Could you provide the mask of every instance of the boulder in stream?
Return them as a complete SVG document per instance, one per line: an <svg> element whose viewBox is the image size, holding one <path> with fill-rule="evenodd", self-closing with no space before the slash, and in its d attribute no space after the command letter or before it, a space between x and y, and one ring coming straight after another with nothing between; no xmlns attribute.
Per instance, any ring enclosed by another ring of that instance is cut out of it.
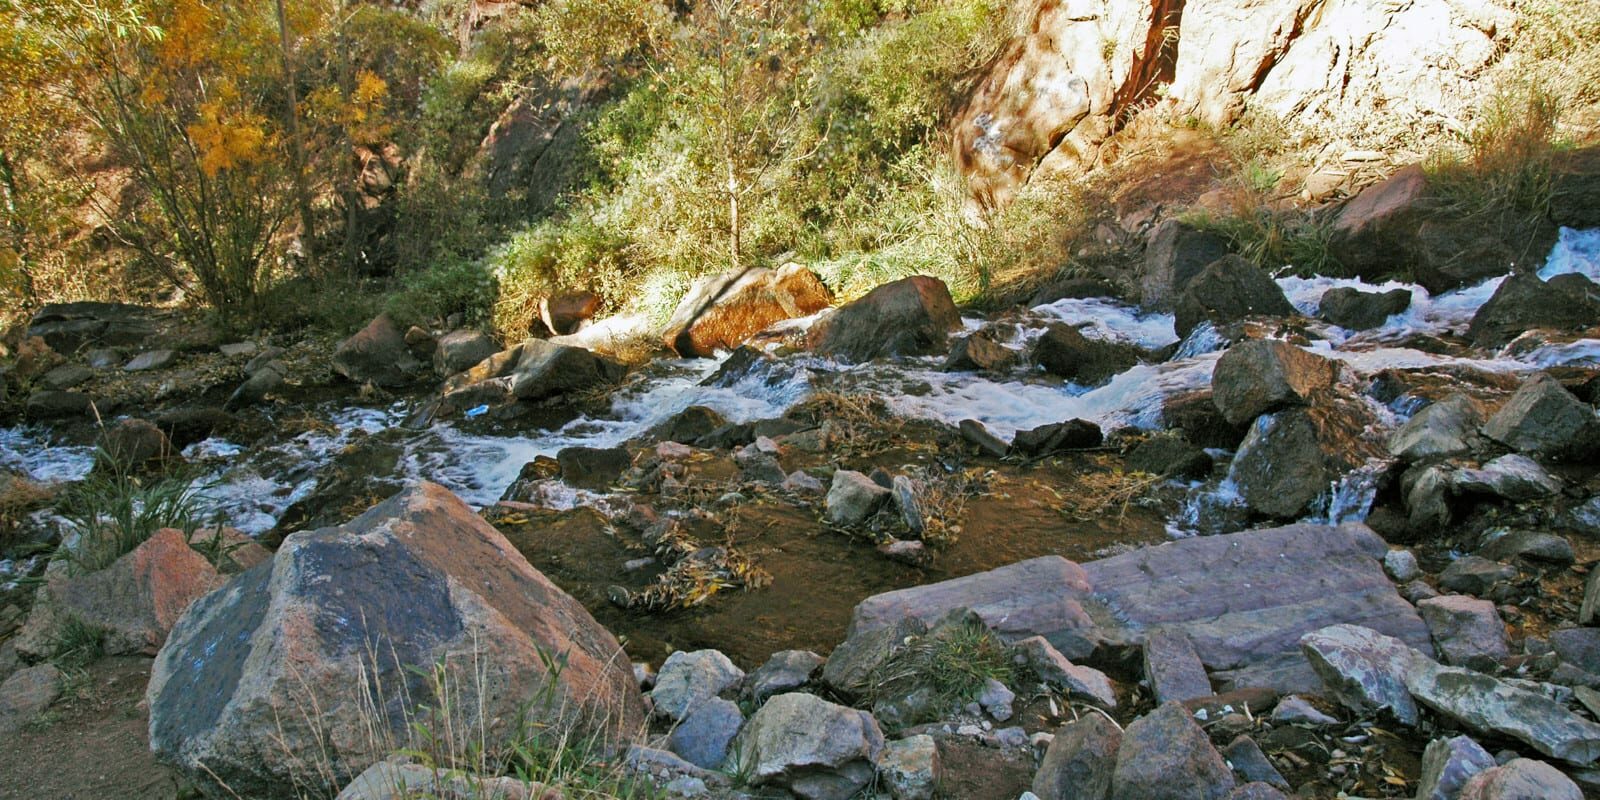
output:
<svg viewBox="0 0 1600 800"><path fill-rule="evenodd" d="M412 354L401 331L387 314L380 314L363 329L340 343L335 349L332 359L333 370L355 383L369 383L384 388L395 388L413 383L423 366Z"/></svg>
<svg viewBox="0 0 1600 800"><path fill-rule="evenodd" d="M914 276L879 286L860 299L841 307L815 324L808 335L808 346L818 354L852 362L897 355L929 355L945 352L949 334L961 328L960 316L945 284L934 277Z"/></svg>
<svg viewBox="0 0 1600 800"><path fill-rule="evenodd" d="M751 267L702 278L693 285L678 304L665 329L665 344L683 357L713 357L718 350L733 350L755 334L778 322L810 315L829 307L832 302L831 293L814 272L800 264L790 263L778 269Z"/></svg>

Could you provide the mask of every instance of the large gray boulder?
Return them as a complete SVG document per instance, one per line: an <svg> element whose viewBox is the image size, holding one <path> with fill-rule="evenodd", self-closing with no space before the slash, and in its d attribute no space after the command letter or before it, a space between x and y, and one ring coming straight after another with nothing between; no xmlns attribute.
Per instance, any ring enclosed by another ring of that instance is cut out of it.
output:
<svg viewBox="0 0 1600 800"><path fill-rule="evenodd" d="M1499 347L1531 329L1580 330L1600 323L1600 287L1581 274L1560 275L1546 281L1531 273L1517 273L1506 278L1488 301L1475 314L1468 329L1468 335L1478 346Z"/></svg>
<svg viewBox="0 0 1600 800"><path fill-rule="evenodd" d="M255 567L193 604L176 625L154 663L148 694L151 749L203 786L225 785L247 797L293 797L299 788L330 792L397 747L406 745L414 722L436 734L467 730L493 747L523 733L511 728L518 719L556 735L595 736L602 742L626 740L642 729L645 713L628 662L616 640L582 606L539 573L491 526L442 486L420 482L339 528L300 532L287 538L273 560ZM435 695L430 670L451 688L450 703Z"/></svg>
<svg viewBox="0 0 1600 800"><path fill-rule="evenodd" d="M1317 313L1318 317L1341 327L1357 331L1380 327L1384 324L1389 316L1405 311L1412 303L1412 292L1407 289L1397 289L1385 292L1365 292L1349 287L1336 287L1325 292L1320 298Z"/></svg>
<svg viewBox="0 0 1600 800"><path fill-rule="evenodd" d="M1574 396L1557 381L1546 373L1536 373L1525 382L1505 405L1482 428L1485 435L1520 452L1541 456L1559 456L1580 455L1592 449L1595 440L1597 423L1594 409Z"/></svg>
<svg viewBox="0 0 1600 800"><path fill-rule="evenodd" d="M1212 379L1213 400L1227 421L1234 426L1247 424L1263 413L1292 405L1306 403L1328 390L1338 377L1339 369L1336 362L1282 341L1256 339L1242 342L1228 349L1214 367Z"/></svg>
<svg viewBox="0 0 1600 800"><path fill-rule="evenodd" d="M1374 422L1369 411L1354 403L1337 402L1311 407L1292 407L1255 418L1227 473L1250 509L1258 514L1280 519L1293 519L1303 516L1320 497L1331 492L1337 480L1379 453L1379 447L1368 438Z"/></svg>
<svg viewBox="0 0 1600 800"><path fill-rule="evenodd" d="M1233 772L1181 703L1169 702L1129 725L1123 735L1112 777L1111 798L1115 800L1221 800L1229 795L1235 787Z"/></svg>
<svg viewBox="0 0 1600 800"><path fill-rule="evenodd" d="M831 703L809 694L789 693L773 697L752 716L734 744L739 769L755 786L776 785L805 800L847 800L872 780L875 762L886 743L875 719L866 712Z"/></svg>
<svg viewBox="0 0 1600 800"><path fill-rule="evenodd" d="M930 355L946 352L948 335L961 327L960 316L945 284L935 277L913 276L877 287L860 299L841 307L831 315L818 321L808 334L808 346L819 354L853 362L860 362L893 355Z"/></svg>

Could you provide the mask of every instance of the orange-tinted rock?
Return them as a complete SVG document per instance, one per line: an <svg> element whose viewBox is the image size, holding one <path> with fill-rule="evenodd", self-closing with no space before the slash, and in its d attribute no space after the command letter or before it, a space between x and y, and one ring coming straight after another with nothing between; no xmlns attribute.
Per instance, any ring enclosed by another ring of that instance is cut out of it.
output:
<svg viewBox="0 0 1600 800"><path fill-rule="evenodd" d="M778 322L812 314L831 306L832 295L814 272L800 265L791 263L777 270L754 268L720 274L698 281L678 305L666 329L666 345L685 357L711 357L718 350L732 350L757 333Z"/></svg>

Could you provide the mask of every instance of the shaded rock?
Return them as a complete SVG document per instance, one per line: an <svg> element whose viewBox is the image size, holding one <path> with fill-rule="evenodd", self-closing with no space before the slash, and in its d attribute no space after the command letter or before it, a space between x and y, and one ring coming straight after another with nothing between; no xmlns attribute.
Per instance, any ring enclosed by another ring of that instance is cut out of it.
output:
<svg viewBox="0 0 1600 800"><path fill-rule="evenodd" d="M1112 777L1124 732L1115 724L1101 715L1090 713L1060 727L1046 750L1032 783L1032 792L1042 800L1106 800L1110 796Z"/></svg>
<svg viewBox="0 0 1600 800"><path fill-rule="evenodd" d="M736 703L716 697L704 701L690 711L672 730L669 740L672 751L691 763L706 769L718 769L728 757L728 749L744 722L744 717Z"/></svg>
<svg viewBox="0 0 1600 800"><path fill-rule="evenodd" d="M18 653L35 660L50 657L65 626L74 621L102 632L103 649L109 655L155 654L189 605L224 582L215 569L205 558L190 548L185 534L175 529L163 529L104 569L81 575L58 574L50 578L38 594L32 614L17 639Z"/></svg>
<svg viewBox="0 0 1600 800"><path fill-rule="evenodd" d="M368 725L391 726L381 737L402 741L417 704L435 704L428 679L411 668L435 666L462 694L450 706L455 730L468 730L494 748L514 734L511 723L521 719L550 731L615 741L640 730L645 714L621 646L584 608L531 567L498 532L446 489L422 482L340 527L296 533L286 539L275 557L194 603L173 630L155 663L148 692L151 748L163 759L175 763L197 784L226 785L246 797L292 796L307 778L299 754L316 747L330 791L385 754L373 742ZM376 720L349 686L373 685L385 708ZM559 652L564 667L552 676L547 656Z"/></svg>
<svg viewBox="0 0 1600 800"><path fill-rule="evenodd" d="M748 675L743 688L743 693L758 705L771 696L801 688L809 682L811 677L824 663L824 658L812 652L801 650L785 650L774 654L760 667Z"/></svg>
<svg viewBox="0 0 1600 800"><path fill-rule="evenodd" d="M153 420L156 425L168 438L174 450L179 450L229 428L235 423L234 416L219 408L209 407L175 408L157 415Z"/></svg>
<svg viewBox="0 0 1600 800"><path fill-rule="evenodd" d="M1249 507L1259 514L1282 519L1292 519L1300 516L1346 472L1360 465L1375 448L1365 441L1366 420L1344 414L1349 408L1291 408L1257 417L1230 466L1228 475Z"/></svg>
<svg viewBox="0 0 1600 800"><path fill-rule="evenodd" d="M1264 272L1237 256L1230 255L1212 263L1193 279L1180 295L1175 307L1175 331L1180 338L1185 337L1200 323L1208 321L1215 325L1221 326L1253 316L1284 317L1293 316L1296 312L1277 284Z"/></svg>
<svg viewBox="0 0 1600 800"><path fill-rule="evenodd" d="M1423 530L1435 527L1441 527L1451 519L1450 495L1453 490L1454 472L1450 467L1443 465L1435 465L1424 468L1413 468L1402 474L1401 487L1407 510L1407 519L1412 529Z"/></svg>
<svg viewBox="0 0 1600 800"><path fill-rule="evenodd" d="M176 361L177 353L169 349L159 349L142 353L130 360L123 366L123 370L129 372L135 372L166 368L170 366Z"/></svg>
<svg viewBox="0 0 1600 800"><path fill-rule="evenodd" d="M1092 653L1099 640L1097 628L1079 600L1090 593L1090 584L1082 567L1059 556L1046 556L1010 564L991 571L875 595L860 602L853 611L848 636L889 627L908 617L915 617L925 625L933 623L954 609L967 608L977 613L981 620L1005 642L1016 642L1034 636L1042 636L1068 658L1083 659Z"/></svg>
<svg viewBox="0 0 1600 800"><path fill-rule="evenodd" d="M1492 672L1510 653L1505 629L1493 602L1461 595L1447 595L1420 601L1417 607L1446 663Z"/></svg>
<svg viewBox="0 0 1600 800"><path fill-rule="evenodd" d="M1210 475L1213 465L1211 456L1200 448L1176 436L1162 435L1153 435L1141 442L1128 454L1126 463L1129 470L1167 477L1198 479Z"/></svg>
<svg viewBox="0 0 1600 800"><path fill-rule="evenodd" d="M1561 226L1577 229L1600 226L1600 148L1590 146L1558 155L1552 171L1549 213L1551 221Z"/></svg>
<svg viewBox="0 0 1600 800"><path fill-rule="evenodd" d="M1549 496L1558 493L1563 484L1533 460L1518 454L1509 454L1494 459L1477 469L1464 469L1456 471L1452 477L1451 486L1459 493L1487 494L1513 502L1521 502Z"/></svg>
<svg viewBox="0 0 1600 800"><path fill-rule="evenodd" d="M940 780L940 764L937 745L932 736L920 734L899 740L888 742L878 756L876 764L880 781L885 784L894 800L932 800Z"/></svg>
<svg viewBox="0 0 1600 800"><path fill-rule="evenodd" d="M566 335L574 333L586 322L594 317L599 311L602 305L602 298L590 291L574 291L561 293L541 298L539 304L539 318L553 335Z"/></svg>
<svg viewBox="0 0 1600 800"><path fill-rule="evenodd" d="M1519 557L1562 565L1571 565L1576 559L1571 543L1564 537L1538 531L1519 530L1503 533L1488 539L1480 546L1480 553L1491 560L1504 561Z"/></svg>
<svg viewBox="0 0 1600 800"><path fill-rule="evenodd" d="M619 447L613 448L568 447L558 451L556 459L559 464L562 481L573 487L598 492L606 491L632 464L631 456L627 449Z"/></svg>
<svg viewBox="0 0 1600 800"><path fill-rule="evenodd" d="M1017 364L1021 355L1018 351L1006 347L995 339L995 334L987 328L957 340L942 367L946 371L979 371L997 373L1009 371Z"/></svg>
<svg viewBox="0 0 1600 800"><path fill-rule="evenodd" d="M1041 636L1033 636L1018 642L1014 645L1017 663L1029 669L1045 685L1062 692L1070 699L1090 703L1109 710L1117 708L1116 695L1109 679L1104 673L1091 667L1074 664Z"/></svg>
<svg viewBox="0 0 1600 800"><path fill-rule="evenodd" d="M838 645L828 657L820 676L822 683L843 697L856 698L865 695L871 687L871 677L886 663L907 646L908 640L926 634L928 630L927 624L917 617L906 615L891 625L869 628L858 628L853 625L845 641Z"/></svg>
<svg viewBox="0 0 1600 800"><path fill-rule="evenodd" d="M32 392L25 403L25 415L31 419L55 419L87 415L90 411L92 404L90 396L84 393L69 391L42 390Z"/></svg>
<svg viewBox="0 0 1600 800"><path fill-rule="evenodd" d="M480 331L462 330L445 334L438 341L433 352L432 361L435 373L441 377L446 377L467 369L490 357L500 350L492 337Z"/></svg>
<svg viewBox="0 0 1600 800"><path fill-rule="evenodd" d="M119 420L97 436L96 467L100 470L137 472L152 468L158 468L170 460L181 460L167 436L158 426L146 420L133 418Z"/></svg>
<svg viewBox="0 0 1600 800"><path fill-rule="evenodd" d="M0 683L0 735L10 736L16 733L27 723L45 711L63 692L66 676L56 666L47 663L19 670Z"/></svg>
<svg viewBox="0 0 1600 800"><path fill-rule="evenodd" d="M919 498L921 488L918 483L904 475L895 475L892 480L891 489L894 501L908 530L914 535L920 537L926 530L926 517Z"/></svg>
<svg viewBox="0 0 1600 800"><path fill-rule="evenodd" d="M1469 554L1455 560L1439 574L1439 586L1444 589L1479 596L1487 595L1496 584L1514 579L1518 573L1514 567Z"/></svg>
<svg viewBox="0 0 1600 800"><path fill-rule="evenodd" d="M1424 407L1396 431L1389 440L1388 448L1391 455L1409 461L1464 455L1471 451L1479 427L1483 422L1477 406L1468 396L1458 393Z"/></svg>
<svg viewBox="0 0 1600 800"><path fill-rule="evenodd" d="M559 790L536 783L529 783L510 777L484 777L391 760L376 763L360 774L338 794L336 800L407 800L424 797L440 800L561 800L563 794Z"/></svg>
<svg viewBox="0 0 1600 800"><path fill-rule="evenodd" d="M1562 628L1550 632L1549 642L1554 651L1562 661L1591 673L1600 674L1600 629L1590 628Z"/></svg>
<svg viewBox="0 0 1600 800"><path fill-rule="evenodd" d="M1226 238L1215 232L1197 228L1179 219L1169 219L1160 223L1151 233L1146 244L1140 280L1141 301L1144 306L1162 311L1171 310L1177 298L1193 279L1209 265L1229 254L1232 247Z"/></svg>
<svg viewBox="0 0 1600 800"><path fill-rule="evenodd" d="M1281 791L1269 784L1261 782L1253 782L1236 787L1228 796L1228 800L1287 800L1286 796Z"/></svg>
<svg viewBox="0 0 1600 800"><path fill-rule="evenodd" d="M1193 645L1185 635L1177 631L1162 631L1151 634L1143 644L1144 672L1158 703L1173 701L1179 702L1212 695L1212 687Z"/></svg>
<svg viewBox="0 0 1600 800"><path fill-rule="evenodd" d="M960 328L960 317L945 285L938 279L925 276L914 276L877 287L859 300L849 303L815 324L808 335L808 346L821 355L857 362L893 355L927 355L945 351L948 334Z"/></svg>
<svg viewBox="0 0 1600 800"><path fill-rule="evenodd" d="M411 383L422 366L412 355L402 334L388 314L381 314L359 332L341 342L335 349L332 359L333 370L355 383L369 383L386 388L400 387Z"/></svg>
<svg viewBox="0 0 1600 800"><path fill-rule="evenodd" d="M1123 735L1112 777L1111 800L1175 800L1191 798L1198 800L1222 800L1235 788L1235 779L1224 760L1181 704L1170 702L1128 725Z"/></svg>
<svg viewBox="0 0 1600 800"><path fill-rule="evenodd" d="M707 649L690 652L678 651L668 657L659 670L655 687L651 693L655 715L680 721L709 700L737 690L746 675L719 651Z"/></svg>
<svg viewBox="0 0 1600 800"><path fill-rule="evenodd" d="M1290 791L1290 785L1272 764L1258 744L1248 736L1242 735L1235 738L1223 751L1224 756L1237 776L1245 783L1264 783L1283 791Z"/></svg>
<svg viewBox="0 0 1600 800"><path fill-rule="evenodd" d="M1571 273L1546 281L1531 273L1521 272L1507 277L1494 294L1474 315L1467 333L1474 343L1484 347L1500 347L1530 329L1579 330L1600 324L1600 287L1581 274Z"/></svg>
<svg viewBox="0 0 1600 800"><path fill-rule="evenodd" d="M1412 293L1406 289L1397 289L1386 292L1363 292L1350 287L1336 287L1325 292L1319 300L1318 316L1331 323L1350 330L1360 331L1382 326L1389 316L1404 312L1412 303Z"/></svg>
<svg viewBox="0 0 1600 800"><path fill-rule="evenodd" d="M1404 672L1405 686L1418 702L1476 731L1516 738L1541 753L1579 765L1586 765L1600 758L1600 726L1572 713L1559 703L1541 694L1516 687L1487 675L1462 668L1442 666L1430 660L1416 657Z"/></svg>
<svg viewBox="0 0 1600 800"><path fill-rule="evenodd" d="M225 409L239 409L261 402L271 393L282 387L285 383L284 366L279 362L273 362L250 374L248 378L237 387L224 404Z"/></svg>
<svg viewBox="0 0 1600 800"><path fill-rule="evenodd" d="M866 785L874 776L874 764L886 743L877 723L869 713L830 703L810 694L786 693L774 697L752 716L735 744L741 774L749 775L753 786L777 785L806 800L846 800Z"/></svg>
<svg viewBox="0 0 1600 800"><path fill-rule="evenodd" d="M1039 456L1069 450L1099 447L1105 439L1099 426L1091 421L1080 419L1074 419L1059 423L1052 423L1016 433L1011 446L1018 452L1030 456Z"/></svg>
<svg viewBox="0 0 1600 800"><path fill-rule="evenodd" d="M1235 450L1246 435L1247 427L1234 425L1228 422L1214 403L1212 391L1206 389L1167 397L1163 402L1162 423L1168 428L1178 431L1189 441L1199 447Z"/></svg>
<svg viewBox="0 0 1600 800"><path fill-rule="evenodd" d="M543 340L531 339L487 358L475 366L448 379L442 390L442 399L453 408L464 409L483 403L502 403L514 401L536 401L617 382L626 371L622 365L582 348L551 343Z"/></svg>
<svg viewBox="0 0 1600 800"><path fill-rule="evenodd" d="M840 469L834 473L833 480L825 501L829 524L841 526L851 526L863 523L888 501L893 491L879 485L860 472Z"/></svg>
<svg viewBox="0 0 1600 800"><path fill-rule="evenodd" d="M963 439L977 446L984 454L994 458L1004 458L1009 452L1010 446L994 434L981 422L975 419L965 419L960 421L958 427Z"/></svg>
<svg viewBox="0 0 1600 800"><path fill-rule="evenodd" d="M1498 412L1491 417L1482 430L1485 435L1520 452L1543 456L1566 456L1586 452L1590 449L1596 428L1594 409L1576 398L1557 381L1544 373L1537 373L1526 381Z"/></svg>
<svg viewBox="0 0 1600 800"><path fill-rule="evenodd" d="M1087 338L1074 327L1063 324L1053 324L1033 343L1031 359L1048 373L1062 377L1074 383L1090 386L1099 384L1137 364L1139 360L1139 351L1135 347L1117 342Z"/></svg>
<svg viewBox="0 0 1600 800"><path fill-rule="evenodd" d="M1496 766L1494 758L1476 742L1467 736L1458 736L1446 739L1435 739L1428 744L1422 756L1421 771L1416 796L1417 800L1457 800L1462 788L1473 775Z"/></svg>
<svg viewBox="0 0 1600 800"><path fill-rule="evenodd" d="M733 350L756 333L784 320L807 316L827 308L832 304L832 295L813 271L799 264L789 263L778 269L748 268L706 277L696 281L676 307L665 329L665 345L685 357L711 357L719 350Z"/></svg>
<svg viewBox="0 0 1600 800"><path fill-rule="evenodd" d="M1491 767L1471 776L1462 787L1458 800L1581 800L1583 793L1573 781L1558 770L1544 762L1517 757L1503 765Z"/></svg>
<svg viewBox="0 0 1600 800"><path fill-rule="evenodd" d="M1327 391L1338 377L1337 363L1285 342L1274 340L1252 339L1230 347L1217 362L1212 377L1213 400L1229 424L1242 425L1269 411L1306 402L1316 395Z"/></svg>
<svg viewBox="0 0 1600 800"><path fill-rule="evenodd" d="M1600 569L1591 569L1585 581L1584 595L1581 603L1578 621L1580 625L1591 625L1600 615Z"/></svg>
<svg viewBox="0 0 1600 800"><path fill-rule="evenodd" d="M57 390L63 390L70 389L87 381L95 376L95 371L86 366L74 364L66 364L54 368L45 373L40 380L44 387Z"/></svg>
<svg viewBox="0 0 1600 800"><path fill-rule="evenodd" d="M693 444L728 424L727 420L718 412L706 406L693 405L686 408L653 430L652 434L661 440L689 444Z"/></svg>
<svg viewBox="0 0 1600 800"><path fill-rule="evenodd" d="M1405 674L1414 658L1411 648L1404 642L1358 625L1339 624L1308 633L1300 640L1301 646L1312 666L1335 697L1348 708L1359 713L1385 709L1403 724L1414 727L1419 718L1419 711L1406 685Z"/></svg>

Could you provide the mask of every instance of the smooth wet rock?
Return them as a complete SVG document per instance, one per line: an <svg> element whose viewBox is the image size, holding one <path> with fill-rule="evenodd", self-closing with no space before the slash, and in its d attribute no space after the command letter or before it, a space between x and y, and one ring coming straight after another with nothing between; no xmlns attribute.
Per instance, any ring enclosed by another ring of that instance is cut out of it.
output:
<svg viewBox="0 0 1600 800"><path fill-rule="evenodd" d="M911 615L928 625L959 607L972 609L1005 642L1017 642L1035 635L1043 636L1066 657L1080 659L1092 654L1099 639L1096 625L1079 601L1091 591L1084 568L1059 556L1046 556L1015 563L986 572L940 582L874 595L858 604L853 613L848 636L890 626Z"/></svg>
<svg viewBox="0 0 1600 800"><path fill-rule="evenodd" d="M1476 731L1516 738L1541 753L1578 765L1588 765L1600 757L1600 726L1569 711L1559 703L1541 694L1514 686L1482 673L1456 667L1442 666L1428 659L1416 658L1405 672L1405 686L1418 702Z"/></svg>
<svg viewBox="0 0 1600 800"><path fill-rule="evenodd" d="M688 713L672 730L669 739L671 750L691 763L706 769L718 770L727 758L731 744L744 722L744 717L736 703L714 696L704 701Z"/></svg>
<svg viewBox="0 0 1600 800"><path fill-rule="evenodd" d="M1306 634L1300 641L1308 660L1334 696L1348 708L1360 713L1385 709L1404 725L1414 726L1419 718L1418 708L1406 686L1405 674L1413 658L1412 650L1404 642L1358 625L1339 624Z"/></svg>
<svg viewBox="0 0 1600 800"><path fill-rule="evenodd" d="M1235 738L1223 751L1223 755L1241 781L1245 783L1265 783L1284 792L1291 789L1288 782L1275 768L1257 743L1248 736L1242 735Z"/></svg>
<svg viewBox="0 0 1600 800"><path fill-rule="evenodd" d="M1517 574L1516 569L1508 565L1473 555L1467 555L1455 560L1439 574L1439 584L1443 589L1478 596L1488 595L1496 585L1514 579Z"/></svg>
<svg viewBox="0 0 1600 800"><path fill-rule="evenodd" d="M44 711L62 695L67 676L54 665L46 663L16 671L0 683L0 735L11 736Z"/></svg>
<svg viewBox="0 0 1600 800"><path fill-rule="evenodd" d="M1178 631L1158 631L1148 636L1143 645L1144 673L1158 704L1173 701L1179 702L1212 695L1213 690L1202 663L1188 637Z"/></svg>
<svg viewBox="0 0 1600 800"><path fill-rule="evenodd" d="M1484 347L1500 347L1526 331L1535 328L1576 331L1600 324L1600 287L1581 274L1575 273L1558 276L1547 281L1532 273L1520 272L1507 277L1474 316L1466 334L1474 343Z"/></svg>
<svg viewBox="0 0 1600 800"><path fill-rule="evenodd" d="M445 488L421 482L342 526L289 535L272 560L235 577L227 585L195 602L174 627L154 665L148 692L151 749L202 785L224 783L244 797L296 796L291 774L305 780L300 754L316 748L326 767L323 790L330 791L388 753L367 733L374 720L350 686L374 685L388 701L382 737L404 741L408 722L402 699L408 691L413 704L437 702L413 667L442 669L463 694L451 706L459 716L450 723L497 747L513 734L512 722L522 719L551 731L615 742L636 734L644 723L643 705L621 646L582 606L538 572L497 531ZM551 675L550 654L560 654L564 667Z"/></svg>
<svg viewBox="0 0 1600 800"><path fill-rule="evenodd" d="M1032 783L1032 791L1041 800L1106 800L1110 796L1112 777L1124 732L1114 723L1099 714L1090 713L1060 727L1046 750Z"/></svg>
<svg viewBox="0 0 1600 800"><path fill-rule="evenodd" d="M381 314L360 331L343 341L336 347L332 359L333 370L355 383L371 383L382 388L393 388L407 385L414 380L422 365L412 354L401 332L387 314Z"/></svg>
<svg viewBox="0 0 1600 800"><path fill-rule="evenodd" d="M828 702L808 693L788 693L773 697L752 716L737 740L738 768L755 786L776 785L805 800L847 800L873 779L875 762L886 743L877 723L869 713Z"/></svg>
<svg viewBox="0 0 1600 800"><path fill-rule="evenodd" d="M1461 394L1453 394L1423 408L1403 424L1391 437L1388 444L1389 454L1406 461L1414 461L1463 455L1472 451L1479 427L1484 423L1479 408L1471 398Z"/></svg>
<svg viewBox="0 0 1600 800"><path fill-rule="evenodd" d="M1115 691L1108 677L1102 672L1091 667L1075 664L1041 636L1034 636L1016 643L1014 647L1018 663L1032 671L1042 683L1066 694L1069 699L1088 703L1110 710L1117 708Z"/></svg>
<svg viewBox="0 0 1600 800"><path fill-rule="evenodd" d="M811 315L832 305L832 295L817 275L807 267L792 262L777 269L750 267L698 279L679 302L665 328L664 343L683 357L713 358L718 350L731 350L743 344L753 335L781 321Z"/></svg>
<svg viewBox="0 0 1600 800"><path fill-rule="evenodd" d="M1493 602L1461 595L1447 595L1421 601L1417 604L1419 612L1429 628L1434 641L1446 663L1492 672L1509 656L1509 646L1504 625Z"/></svg>
<svg viewBox="0 0 1600 800"><path fill-rule="evenodd" d="M758 705L769 697L803 687L824 663L824 659L815 653L803 650L785 650L774 654L761 666L747 676L742 692Z"/></svg>
<svg viewBox="0 0 1600 800"><path fill-rule="evenodd" d="M1339 369L1336 362L1282 341L1254 339L1242 342L1228 349L1216 363L1211 381L1214 402L1230 424L1242 425L1250 422L1263 413L1306 402L1329 389L1337 378Z"/></svg>
<svg viewBox="0 0 1600 800"><path fill-rule="evenodd" d="M1494 758L1475 741L1468 736L1457 736L1445 739L1436 739L1430 742L1423 753L1416 800L1458 800L1462 788L1470 778L1478 773L1496 766Z"/></svg>
<svg viewBox="0 0 1600 800"><path fill-rule="evenodd" d="M66 626L75 621L103 631L103 647L107 655L156 654L191 603L223 584L223 579L207 559L190 548L186 534L175 529L163 529L103 570L77 575L66 572L52 575L38 594L31 615L16 640L19 653L34 660L50 657Z"/></svg>
<svg viewBox="0 0 1600 800"><path fill-rule="evenodd" d="M450 332L440 337L433 352L432 363L435 374L441 377L447 377L474 366L499 351L499 346L491 336L480 331L462 330Z"/></svg>
<svg viewBox="0 0 1600 800"><path fill-rule="evenodd" d="M875 358L898 355L926 355L945 352L948 334L961 328L960 316L945 284L938 279L926 276L914 276L877 287L862 298L839 308L831 315L818 321L808 334L808 346L818 354L853 362L869 361Z"/></svg>
<svg viewBox="0 0 1600 800"><path fill-rule="evenodd" d="M1180 703L1168 702L1128 725L1123 735L1112 777L1111 800L1223 800L1235 788L1236 782L1230 769L1204 733Z"/></svg>
<svg viewBox="0 0 1600 800"><path fill-rule="evenodd" d="M863 473L841 469L834 473L833 480L825 501L828 520L830 524L847 527L861 524L878 511L891 497L892 491L877 484Z"/></svg>
<svg viewBox="0 0 1600 800"><path fill-rule="evenodd" d="M1088 386L1098 385L1137 364L1139 360L1139 351L1132 346L1112 341L1087 338L1074 327L1059 323L1048 326L1045 332L1034 342L1031 353L1032 361L1048 373L1064 378L1073 383Z"/></svg>
<svg viewBox="0 0 1600 800"><path fill-rule="evenodd" d="M994 434L981 422L975 419L964 419L958 425L960 433L965 440L977 446L982 453L994 458L1004 458L1009 452L1010 446Z"/></svg>
<svg viewBox="0 0 1600 800"><path fill-rule="evenodd" d="M1385 292L1363 292L1351 287L1337 287L1324 292L1319 301L1317 315L1322 319L1344 328L1357 331L1366 330L1382 326L1390 316L1404 312L1412 304L1412 292L1407 289L1397 289Z"/></svg>
<svg viewBox="0 0 1600 800"><path fill-rule="evenodd" d="M907 738L888 742L878 756L877 767L879 778L887 787L893 800L932 800L940 780L940 764L937 745L933 737L925 734L918 734Z"/></svg>
<svg viewBox="0 0 1600 800"><path fill-rule="evenodd" d="M1559 565L1570 565L1577 560L1570 541L1564 537L1539 531L1519 530L1505 532L1487 539L1478 550L1486 558L1502 561L1519 558Z"/></svg>
<svg viewBox="0 0 1600 800"><path fill-rule="evenodd" d="M744 672L737 667L721 651L707 649L690 652L678 651L669 656L659 669L656 685L651 694L655 715L674 720L681 720L698 707L711 699L736 690L745 677Z"/></svg>
<svg viewBox="0 0 1600 800"><path fill-rule="evenodd" d="M1477 469L1464 469L1456 471L1452 478L1452 487L1457 493L1490 495L1513 502L1522 502L1550 496L1560 492L1563 484L1535 461L1521 454L1508 454L1489 461Z"/></svg>
<svg viewBox="0 0 1600 800"><path fill-rule="evenodd" d="M927 624L917 617L907 615L902 617L893 624L881 627L852 627L845 641L839 644L828 657L820 676L822 683L845 698L857 698L869 693L871 678L880 668L907 646L908 640L927 634Z"/></svg>
<svg viewBox="0 0 1600 800"><path fill-rule="evenodd" d="M1552 377L1542 372L1531 376L1505 404L1482 428L1485 435L1520 452L1540 456L1557 457L1584 454L1592 448L1597 423L1594 409L1574 396Z"/></svg>
<svg viewBox="0 0 1600 800"><path fill-rule="evenodd" d="M1185 337L1201 322L1223 325L1253 316L1288 317L1296 313L1279 286L1264 272L1238 256L1230 255L1211 263L1193 279L1180 294L1175 305L1175 331L1180 338Z"/></svg>
<svg viewBox="0 0 1600 800"><path fill-rule="evenodd" d="M1583 800L1583 792L1572 780L1549 764L1531 759L1516 758L1503 765L1489 768L1472 776L1463 786L1458 800Z"/></svg>

